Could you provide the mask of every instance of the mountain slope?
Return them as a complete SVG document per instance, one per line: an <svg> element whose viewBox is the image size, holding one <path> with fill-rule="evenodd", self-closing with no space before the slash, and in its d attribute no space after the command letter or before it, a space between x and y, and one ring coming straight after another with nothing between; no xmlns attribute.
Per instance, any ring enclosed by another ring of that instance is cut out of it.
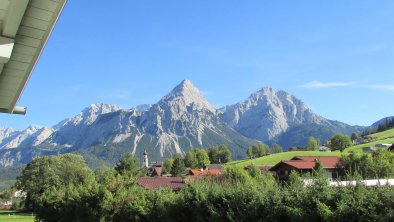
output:
<svg viewBox="0 0 394 222"><path fill-rule="evenodd" d="M310 136L314 136L324 142L338 132L349 133L360 130L362 127L352 126L336 121L332 121L324 118L316 114L310 109L303 102L287 92L281 91L276 92L270 88L265 87L261 90L254 93L245 100L233 105L224 107L221 116L222 120L231 126L243 135L250 138L263 141L270 144L277 143L286 148L290 146L301 145L305 145Z"/></svg>
<svg viewBox="0 0 394 222"><path fill-rule="evenodd" d="M0 167L10 166L26 163L37 156L71 152L83 155L91 166L109 165L114 164L125 152L131 152L138 157L142 157L142 153L146 148L150 161L161 161L165 158L176 153L185 154L190 148L206 148L221 144L227 144L233 154L233 159L240 159L245 157L247 148L258 141L263 141L269 144L278 143L285 149L289 146L298 145L305 145L309 136L315 136L323 142L334 134L340 132L349 133L362 129L339 122L326 119L312 112L302 101L283 91L276 92L270 88L266 88L254 93L247 99L238 103L219 110L209 103L195 86L188 80L184 80L171 91L155 104L138 106L125 111L116 105L104 104L93 104L83 110L75 116L62 121L51 128L31 126L22 131L15 131L9 128L0 128Z"/></svg>
<svg viewBox="0 0 394 222"><path fill-rule="evenodd" d="M245 147L251 144L252 140L245 138L221 121L218 115L216 108L207 101L193 84L189 80L185 80L177 86L168 94L161 99L158 103L153 105L148 111L143 113L139 119L141 129L140 136L148 136L154 138L155 144L154 148L160 152L161 156L165 156L176 153L183 153L190 148L207 147L224 143L228 144L231 150L239 157L244 156ZM244 150L240 152L237 150Z"/></svg>
<svg viewBox="0 0 394 222"><path fill-rule="evenodd" d="M184 80L156 104L137 107L126 111L115 105L103 104L93 104L74 117L64 120L52 128L38 128L33 131L29 129L22 132L32 132L24 138L11 150L0 150L0 166L10 166L17 163L25 163L35 156L46 155L69 152L79 153L85 156L90 165L113 164L126 152L132 152L135 156L140 157L144 149L148 150L150 160L160 160L176 153L185 154L188 149L194 148L209 147L221 144L227 144L232 152L234 158L243 158L248 147L256 141L246 138L230 127L219 118L219 111L205 99L196 87L189 80Z"/></svg>

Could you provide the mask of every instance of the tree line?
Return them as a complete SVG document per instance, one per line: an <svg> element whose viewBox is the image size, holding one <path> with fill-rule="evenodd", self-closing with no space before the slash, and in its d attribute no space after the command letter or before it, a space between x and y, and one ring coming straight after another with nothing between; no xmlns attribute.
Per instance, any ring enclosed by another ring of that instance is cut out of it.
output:
<svg viewBox="0 0 394 222"><path fill-rule="evenodd" d="M370 127L364 131L363 130L362 136L366 136L370 134L381 132L390 129L394 128L394 117L389 117L385 119L385 121L379 124L375 127Z"/></svg>
<svg viewBox="0 0 394 222"><path fill-rule="evenodd" d="M163 173L168 173L174 176L179 176L185 173L186 166L193 169L199 168L203 168L207 164L222 164L232 161L232 156L231 152L225 143L220 145L211 147L207 149L202 148L200 149L191 149L187 152L185 156L183 156L180 154L176 154L166 160L163 165Z"/></svg>
<svg viewBox="0 0 394 222"><path fill-rule="evenodd" d="M279 144L274 144L274 146L270 148L267 144L259 142L249 147L246 152L247 156L251 159L260 157L272 154L283 152L282 148ZM328 147L333 151L338 150L342 152L345 149L353 145L353 143L350 137L344 134L340 133L335 135L327 141L324 145ZM305 149L308 151L319 151L320 141L314 137L312 135L308 140L306 144Z"/></svg>
<svg viewBox="0 0 394 222"><path fill-rule="evenodd" d="M377 187L365 187L361 183L354 187L345 187L337 188L328 186L322 167L317 167L313 173L314 183L306 188L300 176L291 172L289 182L280 185L271 174L263 174L255 165L250 165L246 169L235 166L226 166L221 177L207 177L185 186L178 193L167 189L157 190L146 190L136 184L136 177L146 174L146 169L142 168L136 159L130 154L124 155L113 168L101 167L93 171L86 165L82 157L74 154L63 154L58 156L48 157L38 157L26 166L17 180L16 187L26 192L24 207L29 210L34 211L37 216L37 220L46 221L394 221L394 188L389 186ZM349 180L354 178L349 172L359 171L358 175L364 176L362 171L368 169L369 158L362 156L351 156L343 162L347 164L345 175L349 175ZM372 159L375 168L393 167L394 154L381 151ZM390 174L382 170L382 175L393 175L391 169ZM366 165L365 169L359 166Z"/></svg>

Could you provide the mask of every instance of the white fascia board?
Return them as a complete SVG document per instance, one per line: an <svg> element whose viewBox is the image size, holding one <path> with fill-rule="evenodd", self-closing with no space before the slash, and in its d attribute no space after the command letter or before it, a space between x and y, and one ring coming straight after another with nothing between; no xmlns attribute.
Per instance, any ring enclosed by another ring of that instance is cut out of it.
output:
<svg viewBox="0 0 394 222"><path fill-rule="evenodd" d="M3 37L0 37L0 63L4 63L3 64L8 62L11 56L12 51L14 46L14 39L7 38Z"/></svg>

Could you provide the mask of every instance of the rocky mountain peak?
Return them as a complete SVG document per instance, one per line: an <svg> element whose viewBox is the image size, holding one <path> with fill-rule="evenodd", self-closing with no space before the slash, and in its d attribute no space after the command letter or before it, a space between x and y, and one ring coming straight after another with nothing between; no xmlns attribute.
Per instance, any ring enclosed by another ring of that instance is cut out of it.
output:
<svg viewBox="0 0 394 222"><path fill-rule="evenodd" d="M300 100L285 91L275 91L269 87L263 87L262 89L252 94L245 100L231 106L226 107L221 117L225 122L236 129L244 135L248 137L264 141L268 141L276 137L287 130L290 126L305 123L313 123L320 124L326 120L315 114Z"/></svg>
<svg viewBox="0 0 394 222"><path fill-rule="evenodd" d="M176 86L173 90L162 99L161 102L170 103L174 105L178 104L185 107L193 104L196 108L201 109L201 108L206 109L212 112L212 113L216 113L216 108L207 101L197 87L195 87L193 83L189 80L183 80L180 84Z"/></svg>
<svg viewBox="0 0 394 222"><path fill-rule="evenodd" d="M0 127L0 145L3 140L4 139L8 137L13 133L14 133L14 130L12 128L4 127Z"/></svg>
<svg viewBox="0 0 394 222"><path fill-rule="evenodd" d="M33 133L42 128L44 128L36 125L30 125L23 131L26 132L32 132Z"/></svg>
<svg viewBox="0 0 394 222"><path fill-rule="evenodd" d="M97 104L92 104L89 106L85 108L77 115L72 118L66 119L54 126L54 129L59 129L65 126L70 125L76 126L81 124L86 125L90 125L96 120L98 116L104 114L117 111L121 109L119 106L111 104L95 103Z"/></svg>
<svg viewBox="0 0 394 222"><path fill-rule="evenodd" d="M93 115L95 116L103 114L112 112L117 111L121 109L119 106L112 104L94 103L96 104L92 104L84 109L82 112L82 114L86 117L92 116Z"/></svg>
<svg viewBox="0 0 394 222"><path fill-rule="evenodd" d="M0 149L4 148L6 149L17 148L24 140L28 138L34 134L38 131L42 129L43 127L31 125L24 130L15 134L15 135L3 144L2 143Z"/></svg>

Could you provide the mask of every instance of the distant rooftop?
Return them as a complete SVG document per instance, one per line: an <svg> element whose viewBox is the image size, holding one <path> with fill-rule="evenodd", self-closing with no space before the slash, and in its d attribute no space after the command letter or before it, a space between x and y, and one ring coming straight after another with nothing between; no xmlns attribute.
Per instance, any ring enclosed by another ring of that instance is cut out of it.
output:
<svg viewBox="0 0 394 222"><path fill-rule="evenodd" d="M340 162L340 158L339 157L331 156L297 156L292 159L288 161L282 161L270 169L270 171L274 171L279 167L283 165L286 165L294 168L300 170L308 169L312 169L316 166L316 162L319 161L321 162L324 169L335 169Z"/></svg>
<svg viewBox="0 0 394 222"><path fill-rule="evenodd" d="M174 190L178 190L182 188L185 184L182 177L141 177L136 179L138 184L146 189L161 189L168 188Z"/></svg>

